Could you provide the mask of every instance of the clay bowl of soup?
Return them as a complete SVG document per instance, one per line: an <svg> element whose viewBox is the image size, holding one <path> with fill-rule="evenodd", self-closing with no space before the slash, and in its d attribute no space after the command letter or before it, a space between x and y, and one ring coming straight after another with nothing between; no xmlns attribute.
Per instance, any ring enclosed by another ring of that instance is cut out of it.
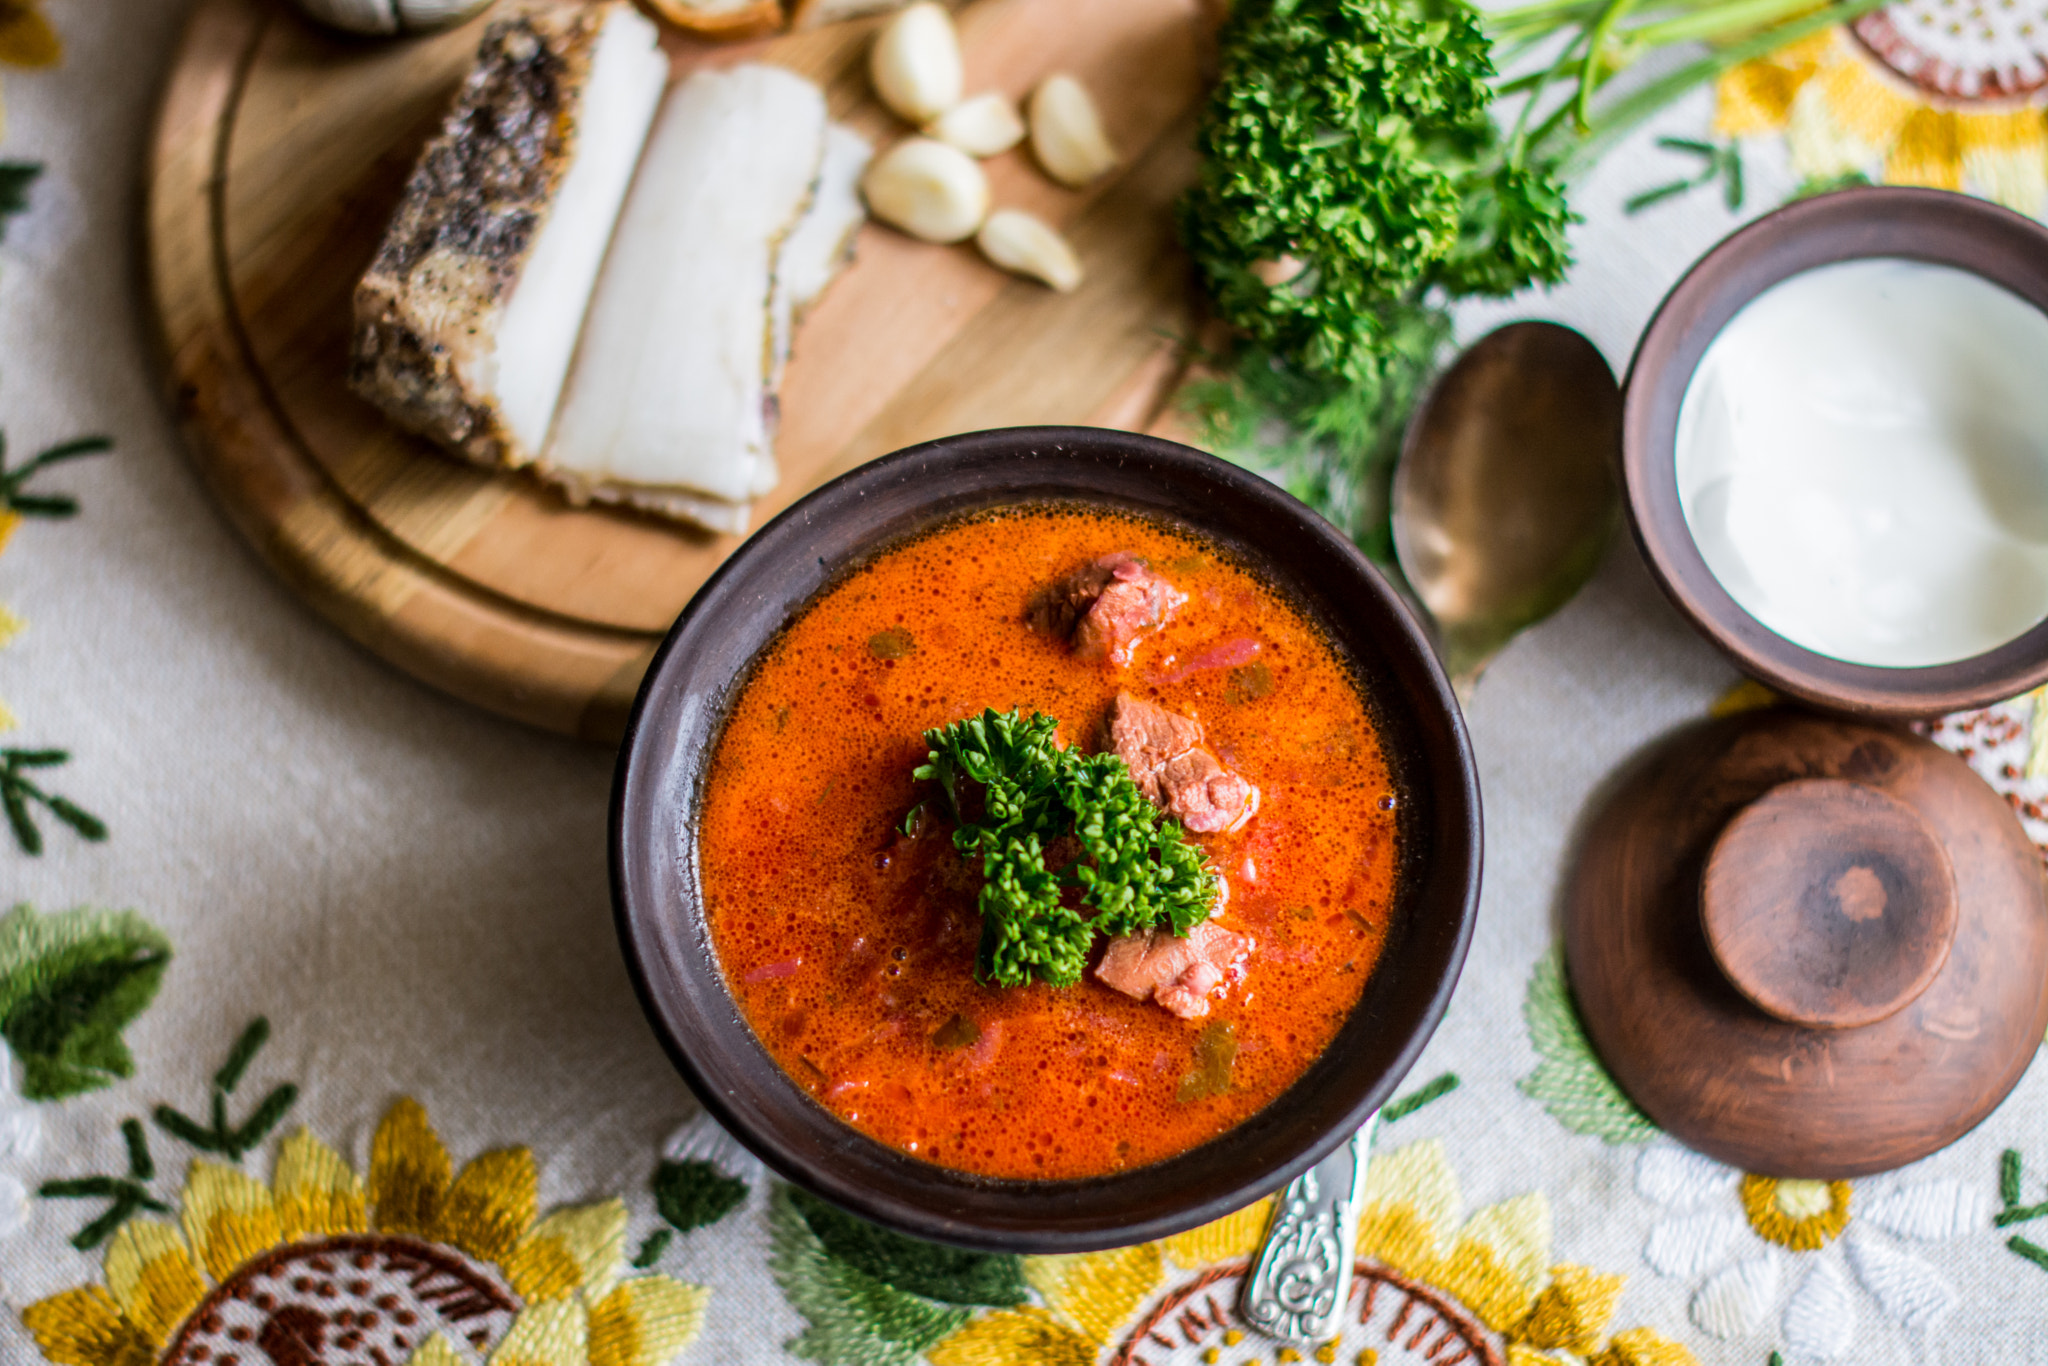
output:
<svg viewBox="0 0 2048 1366"><path fill-rule="evenodd" d="M963 1246L1024 1252L1079 1251L1159 1237L1222 1216L1282 1186L1351 1135L1407 1073L1447 1004L1471 935L1481 864L1476 774L1458 707L1423 633L1398 596L1338 531L1276 487L1211 456L1155 438L1085 428L1027 428L978 433L911 448L871 463L808 496L745 542L686 608L648 669L621 751L612 813L611 872L622 949L653 1028L704 1106L777 1173L895 1230ZM954 788L918 775L935 732L992 713L1048 718L1026 764L1052 765L1073 812L1021 858L1053 879L983 915L988 860L961 851L957 831L1002 825L989 792L956 764ZM1123 886L1141 908L1207 886L1207 919L1084 936Z"/></svg>

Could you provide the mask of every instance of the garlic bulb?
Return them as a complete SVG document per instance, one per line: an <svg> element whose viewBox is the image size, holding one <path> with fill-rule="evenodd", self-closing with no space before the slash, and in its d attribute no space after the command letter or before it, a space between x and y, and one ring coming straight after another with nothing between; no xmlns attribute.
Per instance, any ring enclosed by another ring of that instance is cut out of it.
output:
<svg viewBox="0 0 2048 1366"><path fill-rule="evenodd" d="M927 137L910 137L875 159L863 179L862 190L873 215L909 234L936 243L959 242L974 234L987 214L990 193L986 176L977 162L961 150Z"/></svg>
<svg viewBox="0 0 2048 1366"><path fill-rule="evenodd" d="M959 102L964 78L961 52L951 18L943 7L931 0L921 0L902 11L881 30L870 54L870 75L879 98L893 112L911 124L924 125Z"/></svg>
<svg viewBox="0 0 2048 1366"><path fill-rule="evenodd" d="M312 17L331 26L354 33L380 35L423 32L451 26L484 9L491 0L295 0L300 9Z"/></svg>
<svg viewBox="0 0 2048 1366"><path fill-rule="evenodd" d="M990 215L975 239L979 248L992 263L1008 271L1036 278L1059 292L1072 292L1083 280L1083 269L1075 252L1058 231L1040 219L1020 210L1000 210Z"/></svg>
<svg viewBox="0 0 2048 1366"><path fill-rule="evenodd" d="M1001 93L990 92L962 101L941 115L927 127L927 134L979 158L993 157L1023 141L1027 129L1014 104Z"/></svg>
<svg viewBox="0 0 2048 1366"><path fill-rule="evenodd" d="M1064 184L1078 189L1116 165L1117 153L1105 134L1096 105L1087 90L1073 76L1062 73L1047 77L1031 95L1028 114L1032 150L1047 173Z"/></svg>

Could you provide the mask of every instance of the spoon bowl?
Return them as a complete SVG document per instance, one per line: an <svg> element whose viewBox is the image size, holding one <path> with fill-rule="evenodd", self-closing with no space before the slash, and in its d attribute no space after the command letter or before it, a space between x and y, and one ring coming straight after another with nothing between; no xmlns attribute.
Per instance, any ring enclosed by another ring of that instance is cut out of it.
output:
<svg viewBox="0 0 2048 1366"><path fill-rule="evenodd" d="M1613 374L1602 354L1580 333L1552 322L1517 322L1492 332L1464 352L1427 393L1408 429L1392 487L1391 519L1397 560L1412 589L1436 624L1446 670L1462 695L1510 638L1559 609L1594 572L1619 520L1619 493L1614 472L1620 449L1622 399Z"/></svg>

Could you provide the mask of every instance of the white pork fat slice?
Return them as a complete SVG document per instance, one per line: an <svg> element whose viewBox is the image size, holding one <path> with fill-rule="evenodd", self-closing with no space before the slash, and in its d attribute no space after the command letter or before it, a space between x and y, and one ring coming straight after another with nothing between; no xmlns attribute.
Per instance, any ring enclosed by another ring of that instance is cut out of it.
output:
<svg viewBox="0 0 2048 1366"><path fill-rule="evenodd" d="M792 351L794 327L852 258L853 239L868 215L858 187L873 152L866 140L845 125L833 123L827 129L823 156L811 205L778 250L771 307L774 346L771 387L777 385Z"/></svg>
<svg viewBox="0 0 2048 1366"><path fill-rule="evenodd" d="M536 458L544 446L605 251L668 78L654 25L625 0L515 15L491 25L442 129L423 151L374 261L356 290L350 382L395 420L463 457L488 465L523 465Z"/></svg>
<svg viewBox="0 0 2048 1366"><path fill-rule="evenodd" d="M708 523L697 495L741 506L772 485L770 371L772 367L771 302L776 250L807 210L822 162L827 121L824 97L810 82L777 67L746 65L694 74L670 93L658 118L601 274L546 458L549 472L575 495L627 503Z"/></svg>

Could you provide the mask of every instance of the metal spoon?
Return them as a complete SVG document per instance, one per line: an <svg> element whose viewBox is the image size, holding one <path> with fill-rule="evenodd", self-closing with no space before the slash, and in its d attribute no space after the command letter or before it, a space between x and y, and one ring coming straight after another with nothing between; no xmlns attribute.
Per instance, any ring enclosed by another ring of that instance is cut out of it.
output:
<svg viewBox="0 0 2048 1366"><path fill-rule="evenodd" d="M1239 1295L1241 1311L1253 1328L1281 1340L1303 1343L1332 1338L1351 1289L1360 1209L1373 1133L1379 1116L1377 1110L1348 1141L1291 1183L1279 1196L1263 1246Z"/></svg>
<svg viewBox="0 0 2048 1366"><path fill-rule="evenodd" d="M1605 358L1581 333L1554 323L1520 321L1492 332L1464 352L1426 395L1409 426L1391 490L1391 518L1397 561L1437 627L1444 664L1462 698L1508 639L1562 607L1595 571L1619 518L1617 474L1621 416L1621 393Z"/></svg>

